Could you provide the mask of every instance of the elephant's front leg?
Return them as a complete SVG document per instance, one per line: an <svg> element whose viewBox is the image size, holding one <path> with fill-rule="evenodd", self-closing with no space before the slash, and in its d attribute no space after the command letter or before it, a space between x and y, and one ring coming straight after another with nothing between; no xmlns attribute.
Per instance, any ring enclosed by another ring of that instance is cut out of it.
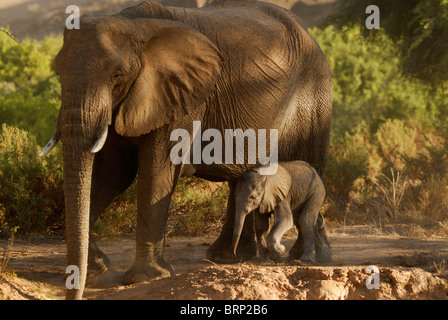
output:
<svg viewBox="0 0 448 320"><path fill-rule="evenodd" d="M122 138L118 136L113 129L109 129L109 136L104 147L95 157L92 178L90 209L90 227L89 244L88 273L87 284L94 284L102 274L106 272L110 264L110 262L106 255L99 249L91 233L94 223L115 198L122 193L131 185L135 178L137 171L137 151L134 146L119 143Z"/></svg>
<svg viewBox="0 0 448 320"><path fill-rule="evenodd" d="M274 208L274 224L267 238L267 246L269 251L269 255L272 259L276 261L280 259L282 255L285 251L285 247L281 244L281 240L285 232L289 230L293 225L293 219L292 214L289 203L290 203L290 198L288 197L278 205Z"/></svg>
<svg viewBox="0 0 448 320"><path fill-rule="evenodd" d="M268 252L266 238L268 234L273 221L272 213L264 214L260 214L257 209L254 213L255 217L255 230L256 234L258 251L259 259L262 261L266 261L268 257Z"/></svg>
<svg viewBox="0 0 448 320"><path fill-rule="evenodd" d="M165 262L163 256L163 251L170 199L180 174L180 166L176 167L168 160L158 157L161 153L156 150L148 150L142 149L139 154L138 193L138 209L136 239L136 255L134 264L124 277L124 284L130 284L138 282L155 280L173 275L174 273L172 266Z"/></svg>

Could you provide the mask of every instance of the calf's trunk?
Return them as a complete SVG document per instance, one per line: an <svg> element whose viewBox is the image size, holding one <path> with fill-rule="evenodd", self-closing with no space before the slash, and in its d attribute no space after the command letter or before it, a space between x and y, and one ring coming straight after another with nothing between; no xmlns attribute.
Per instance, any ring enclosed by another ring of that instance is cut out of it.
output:
<svg viewBox="0 0 448 320"><path fill-rule="evenodd" d="M241 212L237 211L235 215L235 219L233 235L232 242L232 253L235 257L236 256L236 252L241 234L243 229L244 224L246 215L244 212Z"/></svg>

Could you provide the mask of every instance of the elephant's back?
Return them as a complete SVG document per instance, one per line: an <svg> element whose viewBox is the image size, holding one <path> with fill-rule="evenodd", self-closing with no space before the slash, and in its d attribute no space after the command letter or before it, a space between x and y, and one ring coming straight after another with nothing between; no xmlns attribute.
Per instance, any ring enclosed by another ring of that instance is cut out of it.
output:
<svg viewBox="0 0 448 320"><path fill-rule="evenodd" d="M168 8L175 19L186 24L202 33L217 46L224 57L223 73L218 83L219 98L209 100L212 107L207 109L203 125L207 128L216 128L224 132L224 128L259 129L278 129L278 157L279 161L304 160L311 164L321 174L324 169L328 150L331 113L332 89L331 73L324 54L298 18L291 12L272 4L257 1L231 0L218 0L205 7L196 9Z"/></svg>
<svg viewBox="0 0 448 320"><path fill-rule="evenodd" d="M275 77L276 82L281 86L282 81L281 77L289 77L287 87L292 88L297 79L303 79L310 75L314 77L317 71L319 77L331 82L331 72L325 56L318 45L308 32L301 19L291 12L274 4L251 0L216 0L204 7L192 9L169 7L174 19L182 22L197 30L208 37L210 41L216 45L223 55L228 57L227 61L234 70L257 75L259 70L273 70L268 76Z"/></svg>
<svg viewBox="0 0 448 320"><path fill-rule="evenodd" d="M264 33L269 36L278 31L278 25L273 21L262 19L262 12L255 7L251 6L244 6L240 8L221 6L209 6L195 9L189 9L171 8L174 15L179 18L182 22L203 33L210 36L210 40L213 41L212 36L216 36L222 34L227 34L232 37L247 37L255 33L255 37ZM185 12L185 16L176 15L180 10Z"/></svg>
<svg viewBox="0 0 448 320"><path fill-rule="evenodd" d="M195 9L175 8L169 8L175 18L206 35L223 53L231 52L232 56L239 52L245 55L252 52L258 55L258 50L263 51L264 55L272 58L279 57L275 62L280 66L285 63L284 67L291 67L291 63L295 60L299 63L298 55L291 55L290 50L294 47L303 50L308 47L304 42L313 41L301 23L299 18L292 13L275 5L256 1L236 0L218 0L205 7Z"/></svg>

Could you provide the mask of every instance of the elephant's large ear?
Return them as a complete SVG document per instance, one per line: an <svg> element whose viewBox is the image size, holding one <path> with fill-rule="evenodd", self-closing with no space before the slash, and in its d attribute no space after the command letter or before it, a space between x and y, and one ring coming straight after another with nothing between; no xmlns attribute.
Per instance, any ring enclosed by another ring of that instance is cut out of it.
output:
<svg viewBox="0 0 448 320"><path fill-rule="evenodd" d="M118 133L125 136L138 136L147 133L184 115L189 114L197 107L204 103L214 90L221 71L222 56L216 47L205 36L181 23L163 20L138 19L144 30L151 34L145 43L142 55L142 67L139 74L122 103L115 120L115 128Z"/></svg>
<svg viewBox="0 0 448 320"><path fill-rule="evenodd" d="M287 170L280 165L279 165L276 173L272 175L267 175L264 190L264 195L261 203L259 207L259 213L267 213L273 211L276 205L282 201L288 194L291 187L291 177Z"/></svg>

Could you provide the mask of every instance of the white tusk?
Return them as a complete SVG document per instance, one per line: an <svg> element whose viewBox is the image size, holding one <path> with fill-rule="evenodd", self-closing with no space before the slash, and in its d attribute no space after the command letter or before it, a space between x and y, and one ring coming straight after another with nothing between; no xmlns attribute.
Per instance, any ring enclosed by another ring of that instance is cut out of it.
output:
<svg viewBox="0 0 448 320"><path fill-rule="evenodd" d="M43 157L49 153L56 145L58 143L59 139L57 132L56 130L55 132L50 140L47 144L41 151L38 155L39 157Z"/></svg>
<svg viewBox="0 0 448 320"><path fill-rule="evenodd" d="M108 133L108 125L106 125L102 131L98 139L91 150L92 153L96 153L100 151L103 147L106 141Z"/></svg>

